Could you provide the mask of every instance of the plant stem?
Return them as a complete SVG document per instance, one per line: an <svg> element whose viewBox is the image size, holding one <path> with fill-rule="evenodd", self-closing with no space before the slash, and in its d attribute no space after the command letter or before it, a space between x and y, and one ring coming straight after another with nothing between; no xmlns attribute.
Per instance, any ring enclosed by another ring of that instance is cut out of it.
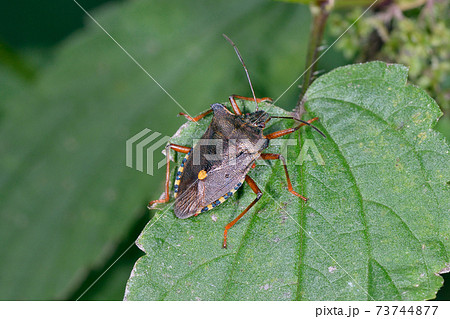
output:
<svg viewBox="0 0 450 319"><path fill-rule="evenodd" d="M297 102L294 112L299 119L305 111L303 106L305 93L312 81L316 65L319 49L323 36L327 19L334 4L334 0L316 0L314 4L311 5L311 11L313 18L310 35L307 55L305 67L307 68L303 78L303 82L300 95Z"/></svg>

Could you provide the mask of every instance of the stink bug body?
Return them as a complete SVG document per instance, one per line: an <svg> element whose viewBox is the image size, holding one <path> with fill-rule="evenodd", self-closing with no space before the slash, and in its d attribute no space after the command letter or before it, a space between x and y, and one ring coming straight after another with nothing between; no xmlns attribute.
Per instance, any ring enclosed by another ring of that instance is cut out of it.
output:
<svg viewBox="0 0 450 319"><path fill-rule="evenodd" d="M179 152L187 154L183 160L175 176L174 191L175 202L174 207L175 216L182 219L191 217L210 210L224 202L236 192L244 182L247 182L256 195L255 199L232 221L225 227L223 247L227 247L227 231L261 198L262 193L253 179L247 175L257 160L281 160L285 171L288 189L293 194L306 202L306 198L294 191L289 177L285 160L280 154L268 153L262 153L269 145L269 141L294 132L304 125L310 125L323 135L320 131L310 124L315 118L307 122L300 120L300 124L295 127L274 132L267 135L263 133L266 123L277 116L271 116L263 110L258 110L258 103L272 100L268 98L257 99L254 94L252 98L233 95L229 97L233 112L229 111L224 105L217 103L211 105L211 109L194 118L182 113L189 121L197 122L208 114L213 113L211 123L197 144L193 148L169 143L167 147ZM169 157L167 152L165 195L163 199L156 200L149 202L149 208L156 203L169 202L169 184L170 176ZM240 99L255 101L257 108L255 112L243 114L235 100ZM253 93L253 90L246 67L234 43L225 36L233 46L246 72Z"/></svg>

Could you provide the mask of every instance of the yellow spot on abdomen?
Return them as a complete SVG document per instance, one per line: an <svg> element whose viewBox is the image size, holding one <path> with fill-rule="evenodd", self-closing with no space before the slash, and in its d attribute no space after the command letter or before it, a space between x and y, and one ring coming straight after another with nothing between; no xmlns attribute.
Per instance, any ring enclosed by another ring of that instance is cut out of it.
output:
<svg viewBox="0 0 450 319"><path fill-rule="evenodd" d="M202 180L207 177L207 172L205 170L201 170L198 174L198 179Z"/></svg>

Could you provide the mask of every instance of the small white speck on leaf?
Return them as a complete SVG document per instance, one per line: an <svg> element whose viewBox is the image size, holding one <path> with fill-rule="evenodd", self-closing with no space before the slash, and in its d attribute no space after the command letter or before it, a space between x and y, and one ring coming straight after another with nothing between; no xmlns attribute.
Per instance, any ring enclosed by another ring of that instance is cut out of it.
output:
<svg viewBox="0 0 450 319"><path fill-rule="evenodd" d="M267 290L271 288L271 285L270 284L266 284L260 287L260 289L262 289Z"/></svg>

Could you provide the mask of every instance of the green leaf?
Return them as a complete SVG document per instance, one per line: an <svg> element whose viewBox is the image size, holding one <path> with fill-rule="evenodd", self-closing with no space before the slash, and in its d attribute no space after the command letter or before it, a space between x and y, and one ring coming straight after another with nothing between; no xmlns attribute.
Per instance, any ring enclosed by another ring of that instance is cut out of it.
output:
<svg viewBox="0 0 450 319"><path fill-rule="evenodd" d="M449 148L442 136L432 129L441 114L437 105L422 89L406 84L407 70L404 66L374 62L340 68L317 79L308 90L306 107L312 116L319 116L320 122L316 124L329 138L324 138L308 127L293 137L301 143L286 147L289 136L283 138L284 145L272 143L267 152L280 152L287 148L288 169L295 189L310 199L306 204L288 192L282 166L275 162L257 166L250 174L264 194L261 199L228 233L228 249L221 248L224 227L256 197L247 185L224 203L210 211L185 220L177 219L171 208L173 201L160 206L161 210L148 224L136 243L147 254L138 260L130 276L125 296L127 300L413 300L432 299L442 284L442 278L437 274L449 264L450 212L450 167ZM191 146L192 138L199 137L210 121L208 117L201 122L201 129L190 123L183 125L173 138L173 142ZM298 157L305 145L316 145L324 162L323 166L311 147L302 165L298 165ZM273 121L269 131L294 125L289 120ZM269 113L284 114L281 109L268 105L261 105ZM250 111L255 105L249 102L240 104ZM182 156L176 155L176 163L180 163Z"/></svg>
<svg viewBox="0 0 450 319"><path fill-rule="evenodd" d="M317 2L314 0L276 0L274 1L287 2L292 3L307 4L311 4Z"/></svg>
<svg viewBox="0 0 450 319"><path fill-rule="evenodd" d="M0 132L0 242L0 299L65 299L78 289L92 268L109 267L105 263L139 217L147 213L146 203L160 192L164 175L164 170L156 170L153 177L125 166L125 141L146 128L169 136L185 121L175 115L182 110L93 22L86 17L86 27L69 38L49 55L49 59L30 85L12 84L9 76L4 79L14 91L2 96ZM305 42L298 41L298 36L306 35L308 29L301 26L309 20L308 8L267 1L158 1L139 0L110 5L90 13L146 70L193 115L231 93L249 92L248 85L242 68L230 45L220 35L225 32L236 42L248 62L257 92L262 95L273 95L284 90L287 84L296 78L304 60ZM155 162L164 158L159 152L155 156ZM294 35L286 30L301 30ZM270 23L260 22L270 16ZM264 83L257 83L264 77Z"/></svg>

